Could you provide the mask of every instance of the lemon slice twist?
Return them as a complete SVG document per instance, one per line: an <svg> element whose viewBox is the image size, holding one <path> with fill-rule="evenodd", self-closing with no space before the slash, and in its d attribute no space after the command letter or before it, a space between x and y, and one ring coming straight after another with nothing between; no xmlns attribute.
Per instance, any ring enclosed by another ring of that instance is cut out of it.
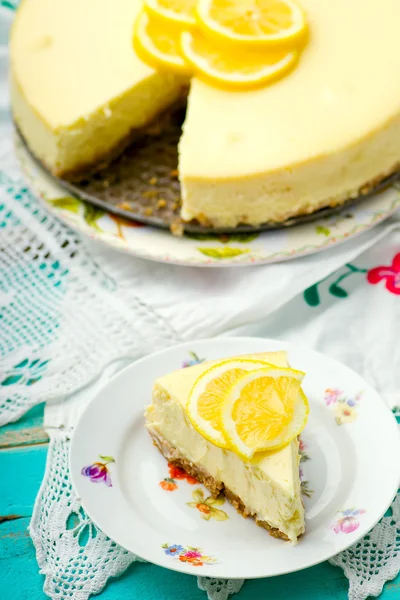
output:
<svg viewBox="0 0 400 600"><path fill-rule="evenodd" d="M247 373L236 382L224 397L221 408L221 428L229 447L244 460L250 460L255 453L276 450L290 443L305 427L308 417L309 409L307 399L300 387L304 376L303 372L292 369L271 367Z"/></svg>
<svg viewBox="0 0 400 600"><path fill-rule="evenodd" d="M242 358L233 358L214 365L202 374L196 381L189 396L186 409L191 424L204 438L219 447L233 451L247 462L258 452L273 451L290 443L302 430L306 425L309 409L307 399L300 387L305 373L289 368L278 368L264 361Z"/></svg>
<svg viewBox="0 0 400 600"><path fill-rule="evenodd" d="M265 86L279 80L295 67L307 37L308 31L305 14L295 0L144 0L144 9L137 19L133 41L136 52L141 59L155 69L171 71L189 77L195 75L213 86L232 91L245 91Z"/></svg>
<svg viewBox="0 0 400 600"><path fill-rule="evenodd" d="M195 10L197 4L197 0L145 0L144 5L145 10L153 17L164 20L164 25L174 24L186 29L190 29L195 27L197 23Z"/></svg>
<svg viewBox="0 0 400 600"><path fill-rule="evenodd" d="M156 69L171 71L185 76L189 76L193 73L190 66L183 58L180 51L180 43L181 29L174 27L166 27L163 22L152 18L144 11L138 18L134 31L133 42L134 48L138 56L146 63Z"/></svg>
<svg viewBox="0 0 400 600"><path fill-rule="evenodd" d="M206 439L221 448L230 448L222 432L221 419L221 409L222 399L236 382L249 371L256 370L270 365L266 362L249 359L230 359L214 365L206 371L196 380L190 393L186 408L189 419L196 430Z"/></svg>
<svg viewBox="0 0 400 600"><path fill-rule="evenodd" d="M190 65L197 76L213 84L228 90L246 90L264 86L283 77L286 73L294 67L299 57L298 50L273 50L269 52L261 51L244 51L240 52L219 47L202 35L195 32L184 32L181 37L181 52L186 62Z"/></svg>

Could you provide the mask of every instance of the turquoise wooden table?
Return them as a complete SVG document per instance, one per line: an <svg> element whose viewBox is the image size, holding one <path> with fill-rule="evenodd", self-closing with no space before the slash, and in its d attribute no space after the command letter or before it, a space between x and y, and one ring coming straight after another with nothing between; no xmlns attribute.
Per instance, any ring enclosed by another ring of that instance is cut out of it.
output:
<svg viewBox="0 0 400 600"><path fill-rule="evenodd" d="M34 548L27 531L35 498L44 472L47 450L47 436L42 427L43 408L38 406L17 423L0 429L0 600L44 600L48 597L43 593L43 577L38 572ZM343 572L327 563L322 564L304 571L274 578L248 581L237 595L233 596L232 600L346 600L348 584ZM145 563L134 563L121 578L110 581L103 592L98 596L100 600L176 600L206 600L206 594L199 590L194 577L184 575ZM400 598L400 575L394 581L387 584L381 596L381 600L394 600Z"/></svg>

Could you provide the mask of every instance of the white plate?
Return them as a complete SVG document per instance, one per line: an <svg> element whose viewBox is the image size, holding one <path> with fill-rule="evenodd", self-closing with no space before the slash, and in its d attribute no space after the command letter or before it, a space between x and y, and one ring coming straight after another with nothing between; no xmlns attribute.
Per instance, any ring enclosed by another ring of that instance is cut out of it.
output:
<svg viewBox="0 0 400 600"><path fill-rule="evenodd" d="M184 265L216 267L241 266L279 262L321 251L359 235L393 214L400 206L400 194L395 184L387 190L374 195L349 207L344 207L340 213L311 222L264 233L234 234L222 237L210 236L193 238L185 236L181 238L174 237L168 231L126 221L95 208L75 198L67 197L65 189L52 179L31 157L19 138L16 136L17 157L32 189L46 204L47 208L71 227L81 233L121 251L146 259Z"/></svg>
<svg viewBox="0 0 400 600"><path fill-rule="evenodd" d="M254 338L222 338L183 344L147 357L131 365L112 379L98 394L85 411L78 424L71 443L70 466L73 484L84 508L97 526L116 542L144 559L164 567L186 573L222 578L257 578L292 572L322 562L352 545L372 528L385 512L396 494L400 473L400 439L395 419L378 394L358 375L345 366L314 351L281 342ZM188 504L195 489L206 489L183 480L173 479L179 488L168 492L159 485L169 475L167 463L152 444L144 426L143 409L150 402L152 385L156 377L179 368L196 354L198 359L209 359L286 348L292 366L307 372L303 388L310 399L311 415L302 437L305 452L310 458L301 464L310 498L305 497L306 513L306 532L297 545L272 538L251 519L243 519L227 502L219 507L229 518L223 521L201 519L203 513ZM114 460L102 468L103 476L92 481L96 471L89 466L96 462L107 463L107 457Z"/></svg>

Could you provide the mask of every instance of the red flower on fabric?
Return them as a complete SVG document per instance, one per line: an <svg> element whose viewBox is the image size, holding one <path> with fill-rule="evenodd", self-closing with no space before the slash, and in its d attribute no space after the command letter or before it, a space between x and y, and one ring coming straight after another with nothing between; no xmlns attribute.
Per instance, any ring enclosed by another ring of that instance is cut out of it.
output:
<svg viewBox="0 0 400 600"><path fill-rule="evenodd" d="M388 266L384 265L379 266L372 269L367 273L367 279L370 284L376 284L383 280L385 280L386 289L393 294L400 295L400 252L394 256L392 264Z"/></svg>

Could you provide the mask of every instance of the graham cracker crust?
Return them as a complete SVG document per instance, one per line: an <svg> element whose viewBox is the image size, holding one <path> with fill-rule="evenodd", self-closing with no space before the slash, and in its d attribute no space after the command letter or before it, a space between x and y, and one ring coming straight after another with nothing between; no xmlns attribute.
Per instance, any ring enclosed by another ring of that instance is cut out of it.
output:
<svg viewBox="0 0 400 600"><path fill-rule="evenodd" d="M110 164L117 160L129 147L138 142L147 136L151 137L158 134L169 126L170 117L180 110L185 106L187 93L184 85L182 85L182 90L177 100L171 105L165 107L158 112L154 113L148 124L141 127L134 127L121 139L105 153L101 151L87 163L81 164L72 170L66 171L57 171L52 173L57 177L73 182L79 182L108 168ZM159 158L157 154L158 147L152 154L155 163L159 162Z"/></svg>
<svg viewBox="0 0 400 600"><path fill-rule="evenodd" d="M275 528L265 521L257 519L255 514L248 510L241 498L228 489L223 483L215 480L210 474L182 456L177 449L171 446L165 439L161 439L153 430L149 429L148 430L154 444L163 456L169 462L182 469L197 480L207 488L212 496L216 499L220 494L224 494L227 500L232 504L239 514L246 518L249 516L253 517L257 525L267 530L272 537L281 539L286 541L290 541L286 534Z"/></svg>

